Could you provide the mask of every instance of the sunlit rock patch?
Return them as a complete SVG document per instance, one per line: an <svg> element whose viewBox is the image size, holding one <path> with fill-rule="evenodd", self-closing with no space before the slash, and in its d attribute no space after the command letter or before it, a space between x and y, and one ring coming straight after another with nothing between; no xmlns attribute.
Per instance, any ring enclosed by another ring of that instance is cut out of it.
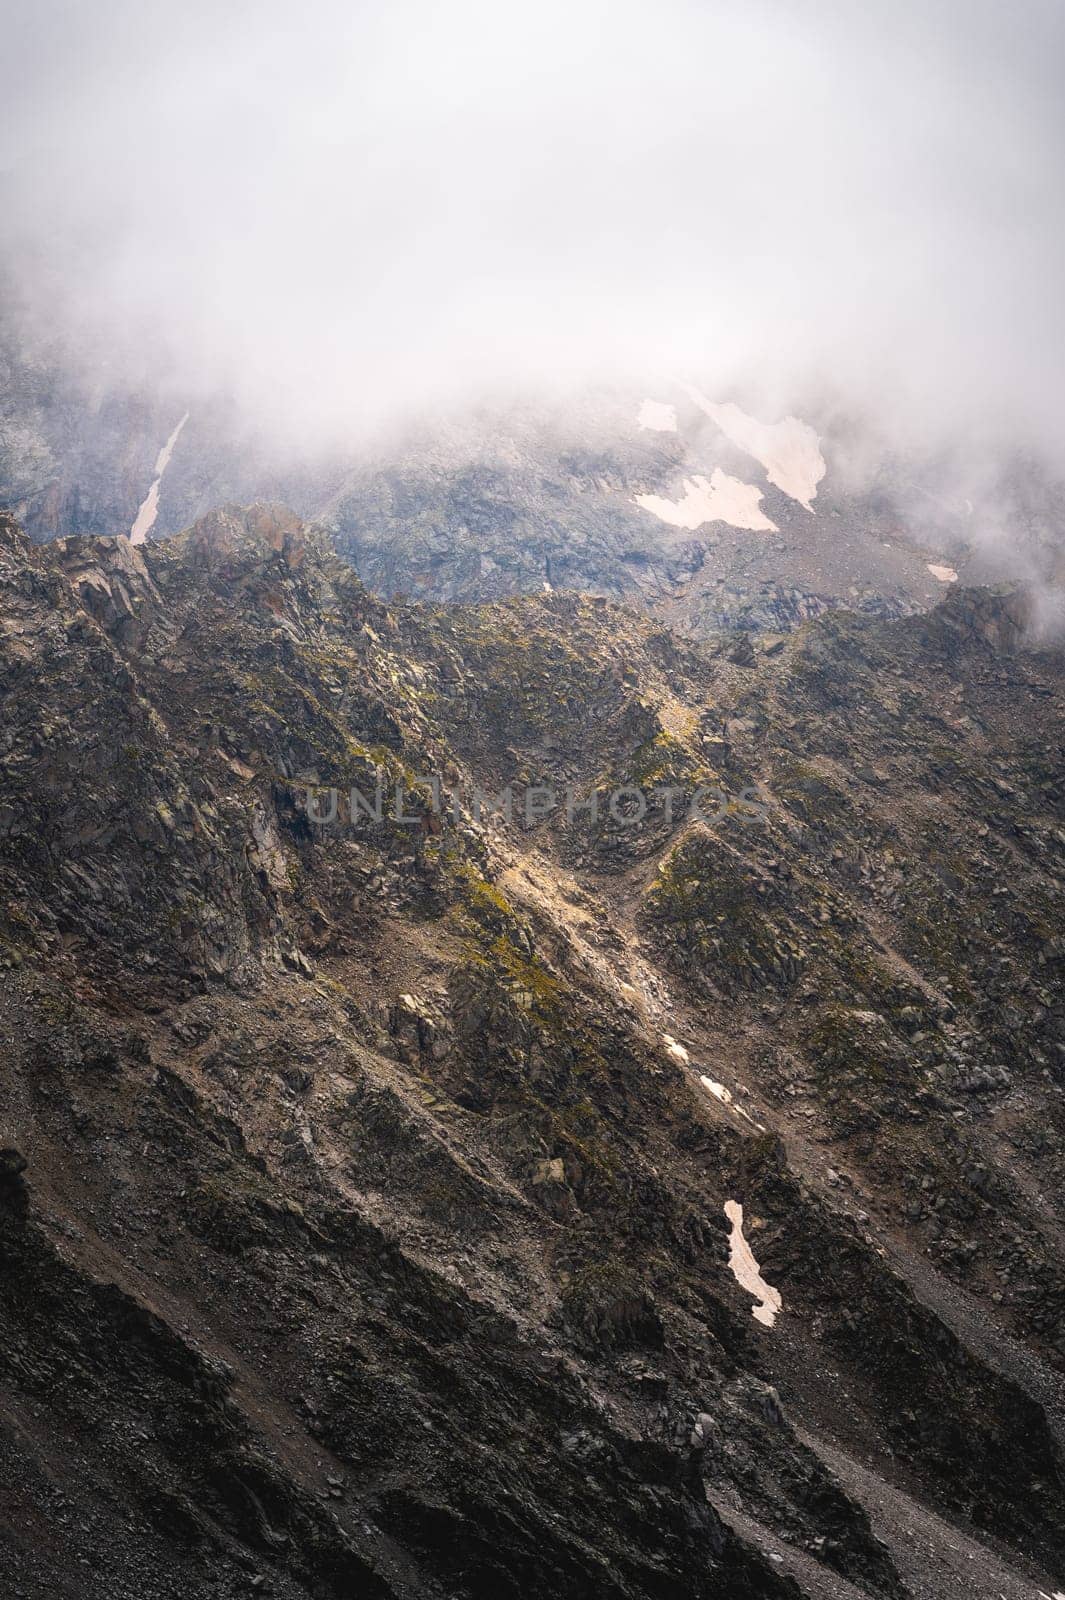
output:
<svg viewBox="0 0 1065 1600"><path fill-rule="evenodd" d="M763 1125L755 1120L745 1108L737 1103L732 1093L726 1086L704 1074L700 1074L700 1081L704 1088L717 1100L735 1114L741 1117L759 1132L765 1132Z"/></svg>

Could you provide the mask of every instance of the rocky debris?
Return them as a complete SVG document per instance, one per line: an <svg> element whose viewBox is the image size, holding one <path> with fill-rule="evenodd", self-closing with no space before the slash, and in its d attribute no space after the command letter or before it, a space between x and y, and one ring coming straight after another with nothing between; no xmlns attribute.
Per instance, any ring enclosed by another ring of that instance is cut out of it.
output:
<svg viewBox="0 0 1065 1600"><path fill-rule="evenodd" d="M1013 1080L1004 1066L997 1064L986 1068L980 1068L967 1074L958 1080L958 1088L967 1094L982 1094L999 1092L1010 1089Z"/></svg>

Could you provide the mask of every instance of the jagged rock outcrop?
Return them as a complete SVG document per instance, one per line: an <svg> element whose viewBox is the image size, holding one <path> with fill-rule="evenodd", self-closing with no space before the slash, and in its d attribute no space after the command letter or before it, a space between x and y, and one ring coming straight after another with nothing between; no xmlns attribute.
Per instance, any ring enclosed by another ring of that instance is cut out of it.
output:
<svg viewBox="0 0 1065 1600"><path fill-rule="evenodd" d="M105 631L124 647L136 650L142 643L154 610L161 602L139 550L126 538L105 540L85 537L71 537L56 541L55 557L60 570L69 581L85 609Z"/></svg>
<svg viewBox="0 0 1065 1600"><path fill-rule="evenodd" d="M961 589L951 592L935 613L935 623L964 643L981 642L993 649L1009 653L1019 648L1031 631L1033 619L1033 609L1030 599L1021 587L1001 585L991 589Z"/></svg>

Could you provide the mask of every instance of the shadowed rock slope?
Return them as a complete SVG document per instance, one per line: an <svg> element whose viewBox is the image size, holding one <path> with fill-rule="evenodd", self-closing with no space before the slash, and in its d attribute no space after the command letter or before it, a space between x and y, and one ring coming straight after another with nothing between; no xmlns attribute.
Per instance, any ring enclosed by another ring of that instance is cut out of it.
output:
<svg viewBox="0 0 1065 1600"><path fill-rule="evenodd" d="M728 635L697 645L608 602L551 594L454 609L381 602L288 511L259 506L216 512L169 543L68 539L37 547L0 521L0 1588L18 1597L654 1597L963 1597L979 1571L1008 1600L1059 1587L1065 1572L1063 1215L1065 875L1061 654L1026 649L1024 599L1007 591L959 591L932 614L890 622L832 612L760 655ZM768 1328L729 1269L728 1200L743 1205L745 1236L783 1308ZM511 786L512 816L473 805ZM430 777L460 796L436 807Z"/></svg>

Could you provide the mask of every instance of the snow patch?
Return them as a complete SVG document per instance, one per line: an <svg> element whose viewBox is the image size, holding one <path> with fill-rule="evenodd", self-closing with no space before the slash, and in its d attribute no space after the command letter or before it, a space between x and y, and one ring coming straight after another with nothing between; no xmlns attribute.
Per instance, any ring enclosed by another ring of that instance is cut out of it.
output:
<svg viewBox="0 0 1065 1600"><path fill-rule="evenodd" d="M139 509L129 535L131 543L135 545L144 543L156 520L161 482L189 413L185 412L160 450L155 463L155 477Z"/></svg>
<svg viewBox="0 0 1065 1600"><path fill-rule="evenodd" d="M642 403L638 414L637 421L639 427L650 431L677 432L676 408L671 404L645 399Z"/></svg>
<svg viewBox="0 0 1065 1600"><path fill-rule="evenodd" d="M958 581L958 574L955 569L945 565L927 564L927 569L939 582L952 583Z"/></svg>
<svg viewBox="0 0 1065 1600"><path fill-rule="evenodd" d="M759 1266L743 1233L743 1207L737 1201L727 1201L724 1206L724 1212L731 1224L729 1264L737 1283L760 1302L752 1307L752 1316L764 1326L772 1327L782 1307L782 1298L779 1291L768 1285L762 1277Z"/></svg>
<svg viewBox="0 0 1065 1600"><path fill-rule="evenodd" d="M731 442L750 455L764 467L769 481L811 512L818 485L826 471L826 464L821 453L819 436L812 427L791 415L776 423L764 423L750 416L734 403L717 404L709 400L698 390L685 384L683 388L695 404L711 418Z"/></svg>
<svg viewBox="0 0 1065 1600"><path fill-rule="evenodd" d="M637 495L634 502L672 526L693 531L706 522L721 521L738 528L753 531L777 531L776 526L760 509L762 494L756 486L746 484L715 468L709 481L703 475L684 480L682 498L675 501L652 495Z"/></svg>

